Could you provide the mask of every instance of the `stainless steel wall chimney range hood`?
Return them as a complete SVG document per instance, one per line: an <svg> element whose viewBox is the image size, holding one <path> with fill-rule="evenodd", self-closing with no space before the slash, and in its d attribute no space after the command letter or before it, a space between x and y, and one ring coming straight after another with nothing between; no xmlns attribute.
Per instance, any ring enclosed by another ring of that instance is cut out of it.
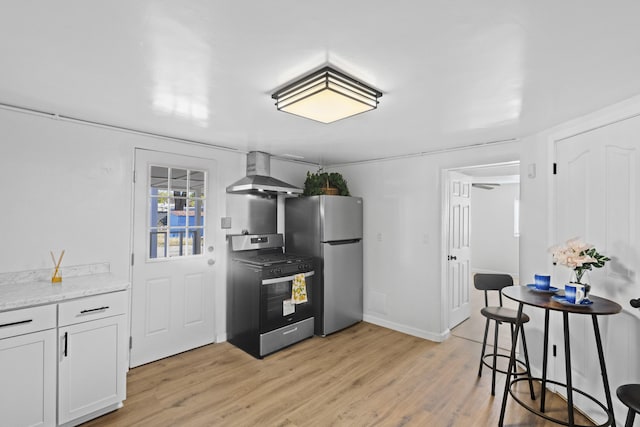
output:
<svg viewBox="0 0 640 427"><path fill-rule="evenodd" d="M252 151L247 154L246 176L238 181L230 185L226 189L227 193L244 194L276 193L287 194L300 194L304 191L300 188L274 178L270 177L270 154L257 151Z"/></svg>

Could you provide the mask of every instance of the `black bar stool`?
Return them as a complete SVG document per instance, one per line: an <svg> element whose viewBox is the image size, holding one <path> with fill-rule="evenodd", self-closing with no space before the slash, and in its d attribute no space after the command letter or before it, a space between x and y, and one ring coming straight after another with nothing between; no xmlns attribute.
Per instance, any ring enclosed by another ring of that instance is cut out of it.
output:
<svg viewBox="0 0 640 427"><path fill-rule="evenodd" d="M629 408L626 420L625 427L632 427L633 425L636 413L640 413L640 384L629 384L618 387L616 392L617 396L622 403ZM630 305L635 308L640 308L640 298L630 300Z"/></svg>
<svg viewBox="0 0 640 427"><path fill-rule="evenodd" d="M625 427L632 427L633 425L636 413L640 413L640 384L626 384L628 385L623 385L617 388L616 394L620 401L629 408L626 420Z"/></svg>
<svg viewBox="0 0 640 427"><path fill-rule="evenodd" d="M503 307L502 295L500 291L507 286L513 286L513 278L507 274L490 274L478 273L474 275L474 285L476 289L484 291L485 303L485 307L481 309L481 313L486 319L485 329L479 368L477 376L481 377L483 365L492 369L492 385L491 394L495 396L495 384L496 372L507 374L507 371L497 368L497 357L509 359L511 355L498 352L498 330L500 324L505 323L510 324L511 336L513 337L514 328L517 321L517 311ZM516 360L525 370L514 375L526 375L530 377L530 368L525 336L523 326L520 329L524 355L524 362ZM491 321L495 321L493 353L486 354L486 350L489 325ZM493 291L498 293L499 297L499 306L490 306L488 294ZM531 378L529 380L529 386L532 399L535 399ZM522 315L522 324L527 323L530 319L524 312ZM486 359L492 358L491 365Z"/></svg>

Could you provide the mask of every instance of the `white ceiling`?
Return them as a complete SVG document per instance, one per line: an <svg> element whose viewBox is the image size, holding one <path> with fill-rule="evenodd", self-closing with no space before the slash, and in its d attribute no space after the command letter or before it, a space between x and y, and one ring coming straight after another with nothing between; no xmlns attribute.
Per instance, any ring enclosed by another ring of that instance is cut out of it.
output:
<svg viewBox="0 0 640 427"><path fill-rule="evenodd" d="M450 1L326 0L319 2L292 0L91 1L81 0L3 0L0 15L0 103L13 105L248 151L257 149L280 156L295 155L314 163L331 164L416 153L522 137L640 93L640 0L468 0ZM328 62L384 92L378 110L326 125L276 111L270 94L286 82Z"/></svg>

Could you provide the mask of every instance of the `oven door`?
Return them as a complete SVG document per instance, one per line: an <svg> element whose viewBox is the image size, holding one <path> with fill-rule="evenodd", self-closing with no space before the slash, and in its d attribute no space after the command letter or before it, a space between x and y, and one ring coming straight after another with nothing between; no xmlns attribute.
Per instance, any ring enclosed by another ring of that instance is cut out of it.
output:
<svg viewBox="0 0 640 427"><path fill-rule="evenodd" d="M307 302L294 304L292 297L292 288L295 275L266 279L262 280L260 290L260 302L261 306L260 315L260 332L265 333L279 328L308 318L313 317L313 306L312 295L314 271L304 272Z"/></svg>

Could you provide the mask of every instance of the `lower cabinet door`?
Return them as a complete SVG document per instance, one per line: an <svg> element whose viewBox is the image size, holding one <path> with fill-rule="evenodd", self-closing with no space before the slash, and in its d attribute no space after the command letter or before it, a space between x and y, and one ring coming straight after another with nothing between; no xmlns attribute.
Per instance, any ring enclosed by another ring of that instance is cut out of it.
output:
<svg viewBox="0 0 640 427"><path fill-rule="evenodd" d="M58 391L59 395L58 423L63 424L108 407L123 401L126 395L126 345L125 316L120 315L58 328L59 342L59 372Z"/></svg>
<svg viewBox="0 0 640 427"><path fill-rule="evenodd" d="M54 329L3 339L0 339L0 425L13 426L55 426L56 422L56 333Z"/></svg>

